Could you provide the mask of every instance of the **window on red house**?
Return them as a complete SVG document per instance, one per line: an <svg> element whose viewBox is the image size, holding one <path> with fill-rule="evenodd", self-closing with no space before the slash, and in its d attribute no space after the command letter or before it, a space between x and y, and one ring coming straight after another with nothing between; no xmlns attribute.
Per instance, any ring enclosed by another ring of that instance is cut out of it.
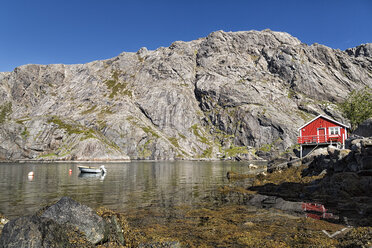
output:
<svg viewBox="0 0 372 248"><path fill-rule="evenodd" d="M340 128L338 127L329 127L329 135L339 135L340 133Z"/></svg>

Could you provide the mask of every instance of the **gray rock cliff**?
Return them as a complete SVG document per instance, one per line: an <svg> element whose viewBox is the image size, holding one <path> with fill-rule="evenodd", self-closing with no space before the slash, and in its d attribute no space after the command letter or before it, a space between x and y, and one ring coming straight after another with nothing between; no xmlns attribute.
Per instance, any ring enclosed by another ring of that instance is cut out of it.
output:
<svg viewBox="0 0 372 248"><path fill-rule="evenodd" d="M231 32L216 31L204 38L188 42L177 41L166 48L162 47L152 52L143 47L136 53L123 53L112 59L76 65L23 65L10 72L0 73L0 160L32 159L45 160L100 160L153 159L209 159L239 157L250 159L261 153L279 153L292 149L296 141L297 128L319 114L327 115L337 120L345 122L336 106L351 90L367 86L372 87L372 61L371 44L365 44L345 51L335 50L319 44L307 45L286 33L265 30L261 31Z"/></svg>

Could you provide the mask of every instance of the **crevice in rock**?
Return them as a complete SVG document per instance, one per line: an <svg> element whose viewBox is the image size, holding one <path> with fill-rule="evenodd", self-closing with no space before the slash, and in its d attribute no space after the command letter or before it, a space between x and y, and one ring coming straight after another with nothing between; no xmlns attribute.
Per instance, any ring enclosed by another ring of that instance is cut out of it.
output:
<svg viewBox="0 0 372 248"><path fill-rule="evenodd" d="M186 80L182 77L176 69L172 68L173 71L181 78L183 82L187 84Z"/></svg>
<svg viewBox="0 0 372 248"><path fill-rule="evenodd" d="M139 103L135 103L136 105L140 110L145 117L150 120L150 121L154 126L159 127L159 125L155 123L154 122L150 115L149 115L145 109L141 106L140 105Z"/></svg>

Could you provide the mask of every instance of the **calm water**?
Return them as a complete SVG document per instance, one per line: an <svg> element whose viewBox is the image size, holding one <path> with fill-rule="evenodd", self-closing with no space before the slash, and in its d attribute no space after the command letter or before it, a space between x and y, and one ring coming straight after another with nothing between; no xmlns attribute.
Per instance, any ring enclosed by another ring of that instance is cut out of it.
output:
<svg viewBox="0 0 372 248"><path fill-rule="evenodd" d="M227 170L239 173L254 173L248 167L248 162L201 162L179 161L176 162L147 162L113 163L104 164L108 172L104 177L92 175L87 177L81 175L76 164L67 163L43 164L0 164L0 212L10 218L33 213L40 208L57 200L63 196L69 196L82 203L92 207L103 206L115 210L121 211L149 206L170 207L181 204L192 204L201 201L220 185L229 183L226 177ZM34 171L34 178L28 178L29 171ZM68 173L71 168L73 173Z"/></svg>

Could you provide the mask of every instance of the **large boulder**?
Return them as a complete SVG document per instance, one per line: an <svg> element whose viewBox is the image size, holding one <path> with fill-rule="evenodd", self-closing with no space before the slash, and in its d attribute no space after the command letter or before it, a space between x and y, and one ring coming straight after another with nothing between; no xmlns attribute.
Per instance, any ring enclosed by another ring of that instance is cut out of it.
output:
<svg viewBox="0 0 372 248"><path fill-rule="evenodd" d="M328 173L351 172L355 172L362 175L372 174L372 138L363 138L361 139L356 138L348 140L348 146L351 149L338 149L334 147L330 146L327 150L327 154L320 154L314 157L308 167L308 168L303 171L302 175L305 176L313 175L317 175L323 171L323 170L327 170Z"/></svg>
<svg viewBox="0 0 372 248"><path fill-rule="evenodd" d="M352 150L346 149L340 149L331 145L327 147L327 151L329 155L332 159L339 160L341 160L348 155L351 151Z"/></svg>
<svg viewBox="0 0 372 248"><path fill-rule="evenodd" d="M126 228L126 221L124 217L111 211L99 211L100 216L90 208L75 201L67 197L63 197L58 202L51 206L40 210L32 216L25 216L9 221L4 227L2 232L0 228L1 235L0 240L0 248L5 247L19 247L21 248L26 247L30 248L43 247L94 247L98 243L106 243L105 245L112 243L119 245L126 245L123 228ZM0 213L0 223L5 223L7 221Z"/></svg>
<svg viewBox="0 0 372 248"><path fill-rule="evenodd" d="M61 225L50 219L40 217L36 215L21 217L8 222L4 227L0 239L0 247L15 248L38 248L43 247L47 248L52 247L58 248L73 247L91 247L91 244L85 239L84 235L71 226Z"/></svg>
<svg viewBox="0 0 372 248"><path fill-rule="evenodd" d="M52 220L60 224L66 224L71 225L75 227L80 231L86 235L88 241L94 244L96 244L104 239L105 229L105 223L103 219L99 216L90 208L75 201L68 197L62 197L58 202L50 207L43 213L41 217L47 218Z"/></svg>
<svg viewBox="0 0 372 248"><path fill-rule="evenodd" d="M327 148L319 148L317 149L316 149L307 155L302 159L302 163L304 164L308 164L308 163L313 161L313 159L320 156L324 156L328 155L328 153Z"/></svg>

